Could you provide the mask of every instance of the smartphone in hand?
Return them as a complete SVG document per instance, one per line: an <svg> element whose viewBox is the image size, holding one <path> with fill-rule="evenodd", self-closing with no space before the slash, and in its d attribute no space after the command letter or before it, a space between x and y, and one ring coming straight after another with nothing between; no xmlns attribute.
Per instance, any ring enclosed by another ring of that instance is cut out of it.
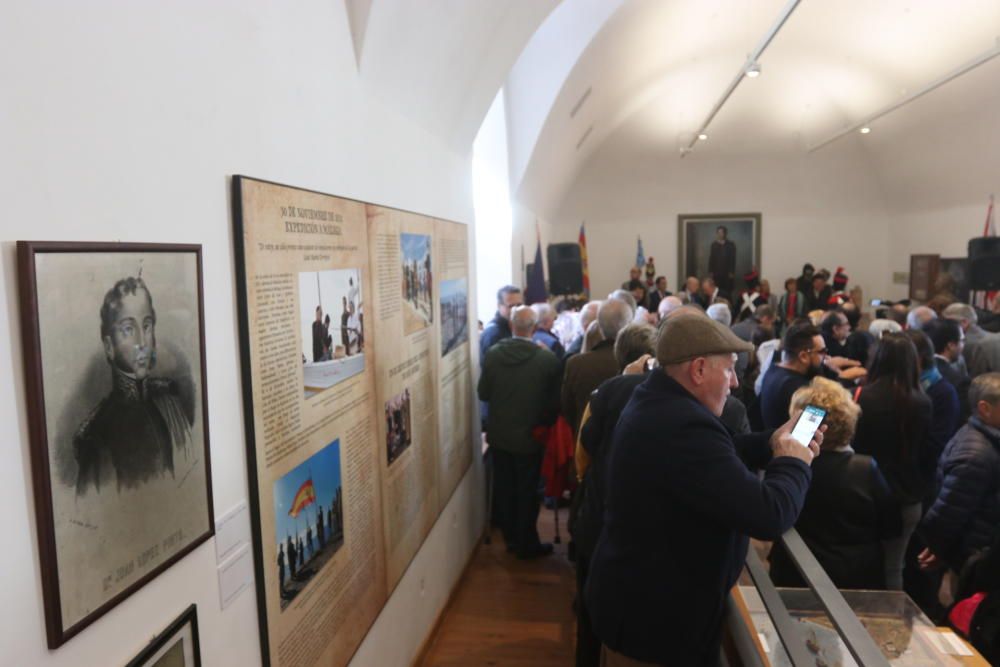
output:
<svg viewBox="0 0 1000 667"><path fill-rule="evenodd" d="M814 435L822 423L826 415L826 410L813 405L807 405L800 416L793 429L791 435L794 439L804 446L808 446Z"/></svg>

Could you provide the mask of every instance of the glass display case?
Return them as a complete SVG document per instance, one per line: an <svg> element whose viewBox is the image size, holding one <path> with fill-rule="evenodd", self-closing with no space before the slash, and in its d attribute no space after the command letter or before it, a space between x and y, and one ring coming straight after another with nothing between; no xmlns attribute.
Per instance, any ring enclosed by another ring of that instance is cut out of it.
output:
<svg viewBox="0 0 1000 667"><path fill-rule="evenodd" d="M948 652L954 648L946 644L937 628L904 593L892 591L845 591L840 593L890 665L903 667L958 666L964 664ZM779 589L778 593L796 624L811 658L817 667L848 667L858 665L828 615L816 594L810 589ZM784 667L793 665L756 588L752 586L741 586L740 591L758 638L772 666Z"/></svg>
<svg viewBox="0 0 1000 667"><path fill-rule="evenodd" d="M936 627L904 592L894 591L838 590L793 528L782 537L781 542L808 588L776 588L754 548L747 554L745 576L731 592L726 612L726 638L724 652L728 664L743 667L865 667L986 666L986 662L952 631Z"/></svg>

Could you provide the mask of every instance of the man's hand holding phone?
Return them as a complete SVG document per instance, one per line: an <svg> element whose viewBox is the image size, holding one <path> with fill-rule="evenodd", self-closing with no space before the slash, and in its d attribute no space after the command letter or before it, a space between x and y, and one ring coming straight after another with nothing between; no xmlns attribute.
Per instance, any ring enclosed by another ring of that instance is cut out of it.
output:
<svg viewBox="0 0 1000 667"><path fill-rule="evenodd" d="M770 441L773 457L788 456L799 459L808 464L818 455L827 427L820 424L825 416L826 412L814 406L807 406L806 411L800 410L795 412L789 421L774 432Z"/></svg>

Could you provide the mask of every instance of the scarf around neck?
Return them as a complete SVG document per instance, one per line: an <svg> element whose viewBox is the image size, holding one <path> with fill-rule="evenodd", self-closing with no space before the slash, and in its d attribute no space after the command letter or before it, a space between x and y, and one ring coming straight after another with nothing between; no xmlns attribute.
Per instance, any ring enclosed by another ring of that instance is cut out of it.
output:
<svg viewBox="0 0 1000 667"><path fill-rule="evenodd" d="M925 392L931 387L938 383L943 377L936 365L929 368L921 373L919 382L921 390Z"/></svg>

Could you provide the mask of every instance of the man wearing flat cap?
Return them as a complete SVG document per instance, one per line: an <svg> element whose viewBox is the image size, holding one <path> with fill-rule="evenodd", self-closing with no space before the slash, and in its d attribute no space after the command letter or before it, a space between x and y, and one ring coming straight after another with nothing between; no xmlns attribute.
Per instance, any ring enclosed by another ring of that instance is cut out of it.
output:
<svg viewBox="0 0 1000 667"><path fill-rule="evenodd" d="M793 420L774 431L732 436L719 419L730 390L738 386L734 369L736 354L751 348L720 323L704 317L678 317L665 322L656 348L660 369L650 374L635 390L616 427L608 467L604 525L591 562L585 597L595 631L604 646L604 664L608 667L654 665L718 665L724 603L743 566L750 537L774 541L796 523L811 479L810 464L822 441L822 429L806 447L790 436ZM762 479L751 470L760 467L765 471Z"/></svg>

